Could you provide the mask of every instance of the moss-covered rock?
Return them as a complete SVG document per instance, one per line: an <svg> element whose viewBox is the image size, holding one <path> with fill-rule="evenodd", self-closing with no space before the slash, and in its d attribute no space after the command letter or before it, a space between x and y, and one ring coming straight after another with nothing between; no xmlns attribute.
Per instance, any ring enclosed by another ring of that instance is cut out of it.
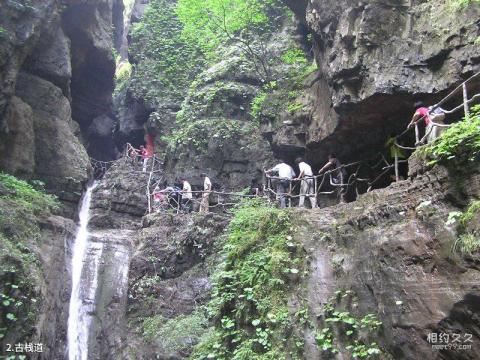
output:
<svg viewBox="0 0 480 360"><path fill-rule="evenodd" d="M214 276L214 287L211 301L208 306L209 314L214 320L215 327L208 338L202 340L192 355L191 359L294 359L301 358L303 343L299 336L298 328L302 326L302 312L300 308L301 289L297 287L298 281L304 274L304 254L291 235L295 227L289 220L289 213L270 207L255 200L242 205L235 213L228 229L228 236L222 251L225 260L218 266Z"/></svg>
<svg viewBox="0 0 480 360"><path fill-rule="evenodd" d="M66 235L71 236L74 225L64 219L52 216L51 212L60 206L56 198L34 189L31 185L12 176L0 173L0 344L4 350L7 344L41 342L49 346L56 340L50 337L57 337L57 344L62 345L62 340L59 334L66 324L65 309L61 304L65 302L61 296L62 288L68 288L69 281L66 277L66 271L63 247ZM59 267L50 264L51 256L58 257L60 254L61 258L55 260ZM46 353L53 354L57 351L53 348L45 349Z"/></svg>

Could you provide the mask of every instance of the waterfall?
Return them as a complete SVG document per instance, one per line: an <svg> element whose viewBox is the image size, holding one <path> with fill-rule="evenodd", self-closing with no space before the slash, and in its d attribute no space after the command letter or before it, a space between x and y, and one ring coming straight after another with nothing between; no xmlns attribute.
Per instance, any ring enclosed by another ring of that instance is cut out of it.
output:
<svg viewBox="0 0 480 360"><path fill-rule="evenodd" d="M89 246L88 242L89 238L88 225L90 213L90 205L93 191L97 185L95 181L87 190L83 198L79 214L79 227L73 247L71 268L72 280L72 289L69 307L68 328L68 356L69 360L87 360L88 346L88 336L89 330L91 309L94 305L95 289L97 288L83 284L82 277L82 273L84 273L84 265L86 261L87 250ZM93 279L92 283L96 283L96 279Z"/></svg>

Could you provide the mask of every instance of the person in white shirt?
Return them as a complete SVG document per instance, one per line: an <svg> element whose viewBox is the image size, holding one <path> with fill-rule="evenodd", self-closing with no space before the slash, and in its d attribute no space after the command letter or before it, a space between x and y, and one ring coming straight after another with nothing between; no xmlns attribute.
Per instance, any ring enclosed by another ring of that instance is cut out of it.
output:
<svg viewBox="0 0 480 360"><path fill-rule="evenodd" d="M181 179L183 185L182 192L182 206L184 210L188 213L190 213L191 209L192 191L192 189L190 183L184 178Z"/></svg>
<svg viewBox="0 0 480 360"><path fill-rule="evenodd" d="M211 181L207 175L208 174L202 173L200 176L205 179L204 180L204 190L202 196L202 198L199 211L201 213L208 213L209 211L209 197L212 189L212 185Z"/></svg>
<svg viewBox="0 0 480 360"><path fill-rule="evenodd" d="M280 203L280 208L286 208L286 194L289 193L291 180L295 177L295 173L293 169L290 165L286 164L284 160L279 160L279 163L271 169L265 171L266 175L270 175L273 173L277 173L279 178L277 182L277 198Z"/></svg>
<svg viewBox="0 0 480 360"><path fill-rule="evenodd" d="M313 176L313 172L310 165L305 162L303 158L299 157L295 161L299 168L300 172L296 180L301 180L300 192L299 203L299 207L305 207L304 203L305 201L305 196L308 195L312 209L316 207L315 182Z"/></svg>

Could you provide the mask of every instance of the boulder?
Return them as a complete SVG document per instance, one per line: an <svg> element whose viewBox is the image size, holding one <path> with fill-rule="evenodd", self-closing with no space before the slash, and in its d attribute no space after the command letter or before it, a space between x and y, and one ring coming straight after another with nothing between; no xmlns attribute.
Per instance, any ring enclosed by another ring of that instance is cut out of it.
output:
<svg viewBox="0 0 480 360"><path fill-rule="evenodd" d="M47 81L33 75L22 73L18 76L16 91L17 95L31 107L33 115L33 121L35 136L35 175L42 179L46 180L48 186L59 191L66 182L68 178L83 182L87 180L90 169L88 154L74 133L75 127L71 115L70 103L59 88Z"/></svg>
<svg viewBox="0 0 480 360"><path fill-rule="evenodd" d="M0 167L10 173L17 175L29 177L35 172L35 147L34 118L32 108L15 95L11 100L9 106L7 119L7 123L9 131L7 135L4 135L0 145L1 153L4 154L0 159Z"/></svg>
<svg viewBox="0 0 480 360"><path fill-rule="evenodd" d="M64 96L69 97L70 93L70 80L72 73L70 54L70 40L65 34L62 28L58 27L54 31L53 37L48 33L43 35L24 66L29 72L51 82L63 90Z"/></svg>

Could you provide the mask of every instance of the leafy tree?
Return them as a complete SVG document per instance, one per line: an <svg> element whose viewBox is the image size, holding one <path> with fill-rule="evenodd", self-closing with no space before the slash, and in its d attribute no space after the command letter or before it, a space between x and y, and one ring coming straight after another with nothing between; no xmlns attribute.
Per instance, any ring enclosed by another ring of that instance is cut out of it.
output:
<svg viewBox="0 0 480 360"><path fill-rule="evenodd" d="M252 62L256 71L265 82L271 81L270 54L265 41L275 28L281 24L281 20L287 12L285 7L277 0L179 0L176 11L180 20L184 26L182 34L184 39L190 43L199 45L208 59L213 60L216 55L216 50L220 45L229 41L239 45L248 60Z"/></svg>
<svg viewBox="0 0 480 360"><path fill-rule="evenodd" d="M134 69L131 80L130 87L136 97L144 99L153 105L158 105L159 101L168 102L176 102L183 97L188 86L202 67L203 57L199 49L194 43L186 42L182 35L183 27L177 18L175 10L176 4L168 0L153 0L147 8L142 21L134 25L131 33L132 39L130 51L133 56Z"/></svg>

